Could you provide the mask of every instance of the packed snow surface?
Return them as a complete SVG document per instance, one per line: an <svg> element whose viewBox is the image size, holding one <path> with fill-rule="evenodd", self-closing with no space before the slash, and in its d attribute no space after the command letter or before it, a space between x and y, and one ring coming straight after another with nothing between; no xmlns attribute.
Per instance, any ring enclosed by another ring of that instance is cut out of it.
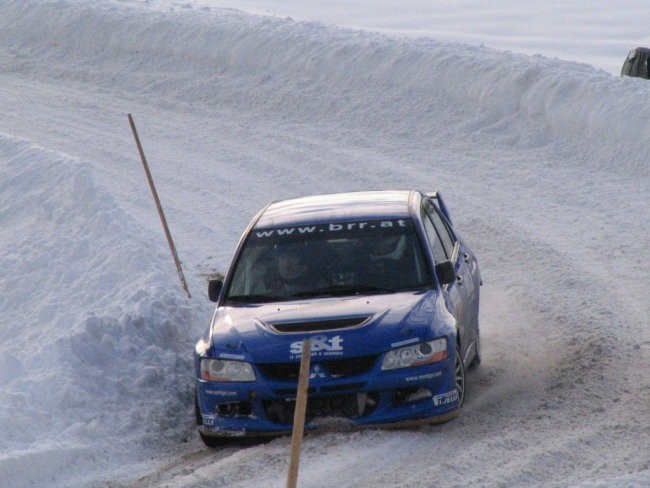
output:
<svg viewBox="0 0 650 488"><path fill-rule="evenodd" d="M468 379L468 399L461 416L447 424L400 431L346 431L332 427L304 438L298 485L306 487L432 487L437 486L650 487L650 155L650 83L614 75L612 39L617 39L621 64L628 50L647 41L647 2L627 2L628 10L617 12L584 0L572 3L574 11L543 9L540 2L493 1L494 11L477 2L406 1L398 13L395 2L240 2L201 1L1 0L0 5L0 199L0 482L3 487L284 487L290 439L210 450L202 446L193 426L192 346L209 323L213 305L207 300L207 275L226 271L239 236L256 211L271 200L317 193L394 188L440 189L450 207L456 227L480 258L483 279L481 321L484 362ZM128 125L127 112L135 118L192 293L189 299L180 286ZM534 39L552 39L563 26L579 34L558 53L536 50ZM534 24L541 8L553 30Z"/></svg>

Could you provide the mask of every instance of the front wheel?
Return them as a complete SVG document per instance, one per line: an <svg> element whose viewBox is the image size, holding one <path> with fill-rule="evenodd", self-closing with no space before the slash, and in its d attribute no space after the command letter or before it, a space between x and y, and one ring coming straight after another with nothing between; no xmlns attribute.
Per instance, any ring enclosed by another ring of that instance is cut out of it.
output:
<svg viewBox="0 0 650 488"><path fill-rule="evenodd" d="M455 354L455 382L456 390L458 394L458 409L463 405L465 397L466 384L465 373L465 369L458 347Z"/></svg>

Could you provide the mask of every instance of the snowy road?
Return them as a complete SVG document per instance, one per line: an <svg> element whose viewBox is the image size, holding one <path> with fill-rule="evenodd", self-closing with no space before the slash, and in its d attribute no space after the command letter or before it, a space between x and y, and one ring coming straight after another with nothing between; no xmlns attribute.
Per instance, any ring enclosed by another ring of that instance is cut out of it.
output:
<svg viewBox="0 0 650 488"><path fill-rule="evenodd" d="M322 432L305 438L300 468L300 487L569 486L642 487L650 485L650 225L650 156L642 148L650 133L648 87L639 80L621 80L582 65L427 40L400 40L363 32L217 10L149 11L135 2L13 1L3 2L0 21L0 255L3 320L0 330L0 472L11 486L165 487L284 486L290 439L213 451L203 448L192 426L192 347L212 312L205 291L205 273L225 270L240 234L254 213L268 201L297 195L361 189L404 188L441 189L456 224L480 258L483 277L481 321L485 363L468 378L468 398L462 416L447 424L402 431ZM125 114L133 113L194 295L186 300L174 274ZM480 59L481 71L469 70Z"/></svg>

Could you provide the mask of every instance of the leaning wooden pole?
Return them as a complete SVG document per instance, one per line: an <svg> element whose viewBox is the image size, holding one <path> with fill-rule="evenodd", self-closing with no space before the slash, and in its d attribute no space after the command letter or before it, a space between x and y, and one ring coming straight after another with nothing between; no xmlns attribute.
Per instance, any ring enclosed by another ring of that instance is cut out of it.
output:
<svg viewBox="0 0 650 488"><path fill-rule="evenodd" d="M128 118L140 156L159 215L177 270L181 283L188 297L191 298L191 296L183 273L181 264L177 254L167 222L151 175L146 158L144 154L132 115L129 112Z"/></svg>
<svg viewBox="0 0 650 488"><path fill-rule="evenodd" d="M297 483L300 453L300 449L303 437L308 393L310 360L311 352L311 344L309 338L303 341L296 402L294 416L291 447L291 453L286 488L296 488Z"/></svg>

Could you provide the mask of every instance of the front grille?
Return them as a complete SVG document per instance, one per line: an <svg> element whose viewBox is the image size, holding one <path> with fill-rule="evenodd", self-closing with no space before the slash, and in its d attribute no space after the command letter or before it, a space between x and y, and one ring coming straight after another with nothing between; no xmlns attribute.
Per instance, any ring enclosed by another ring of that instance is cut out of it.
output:
<svg viewBox="0 0 650 488"><path fill-rule="evenodd" d="M339 385L329 386L324 386L320 388L320 392L338 392L348 390L357 390L362 389L366 382L361 382L359 383L348 383Z"/></svg>
<svg viewBox="0 0 650 488"><path fill-rule="evenodd" d="M335 377L339 377L352 376L365 373L373 367L377 360L378 355L369 355L346 359L326 361L322 363L330 374Z"/></svg>
<svg viewBox="0 0 650 488"><path fill-rule="evenodd" d="M290 322L267 323L267 325L273 330L280 333L289 333L308 332L327 331L350 328L362 326L371 316L359 316L337 319L317 320Z"/></svg>
<svg viewBox="0 0 650 488"><path fill-rule="evenodd" d="M317 362L334 378L339 378L357 375L365 373L371 369L377 361L378 355L370 355L352 358L338 359ZM300 364L299 362L292 362L290 363L257 363L256 365L261 371L263 375L270 379L282 381L294 381L298 380Z"/></svg>
<svg viewBox="0 0 650 488"><path fill-rule="evenodd" d="M319 418L331 417L353 419L369 415L375 410L378 402L378 395L374 393L358 393L319 397L309 396L306 409L306 422ZM272 422L286 424L293 422L295 400L270 400L263 403L266 416Z"/></svg>
<svg viewBox="0 0 650 488"><path fill-rule="evenodd" d="M320 392L325 393L329 393L340 392L348 390L360 390L365 386L366 382L358 382L356 383L348 383L337 385L323 386L319 388ZM274 388L273 391L276 395L296 397L297 393L297 388ZM312 394L316 392L316 387L308 387L308 394Z"/></svg>
<svg viewBox="0 0 650 488"><path fill-rule="evenodd" d="M273 391L276 395L289 396L296 397L297 395L297 388L275 388L277 389L273 389ZM316 390L316 389L312 387L308 387L308 394L313 394Z"/></svg>
<svg viewBox="0 0 650 488"><path fill-rule="evenodd" d="M298 380L300 363L257 363L256 365L261 371L264 376L271 379L285 381L294 381Z"/></svg>

